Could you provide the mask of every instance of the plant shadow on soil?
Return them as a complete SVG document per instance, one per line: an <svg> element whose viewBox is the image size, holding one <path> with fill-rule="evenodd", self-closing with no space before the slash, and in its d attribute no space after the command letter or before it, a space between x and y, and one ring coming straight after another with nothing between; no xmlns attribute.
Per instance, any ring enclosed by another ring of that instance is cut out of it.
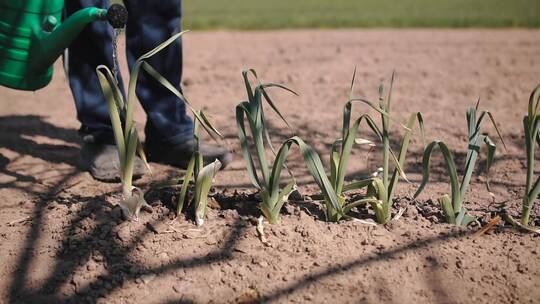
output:
<svg viewBox="0 0 540 304"><path fill-rule="evenodd" d="M14 162L19 158L25 156L29 156L40 159L49 163L58 164L66 164L73 167L77 167L77 161L80 150L72 145L78 145L80 141L76 130L58 127L45 121L43 117L33 115L13 116L0 116L0 129L4 130L0 134L0 146L8 149L19 154L17 158L11 160L0 154L0 173L14 178L6 183L0 183L0 188L17 188L31 194L37 194L29 188L18 186L16 182L37 182L36 178L30 175L26 175L7 169L10 162ZM68 145L38 143L32 139L36 137L42 137L54 140L60 140L70 144Z"/></svg>
<svg viewBox="0 0 540 304"><path fill-rule="evenodd" d="M146 275L161 275L175 270L201 267L218 262L235 260L235 248L242 232L252 226L237 218L230 225L231 229L227 238L216 248L209 253L195 258L180 259L155 267L146 266L130 260L129 254L140 244L146 234L155 233L148 229L121 241L113 235L132 223L122 221L119 209L103 202L105 195L89 197L75 197L63 203L68 204L79 204L83 206L69 226L64 230L62 244L56 253L56 263L48 277L39 289L29 288L25 285L32 261L33 248L39 240L49 200L46 196L38 200L34 208L32 224L26 238L26 244L17 264L10 291L10 302L26 301L31 302L78 302L82 300L93 301L98 297L105 297L121 287L128 281L134 281ZM400 254L453 239L466 237L470 232L462 230L422 239L410 243L393 249L380 251L378 254L362 257L335 267L331 267L315 272L280 289L262 295L257 301L275 302L322 279L338 275L356 268L372 266L378 262L394 259ZM105 264L107 274L80 286L76 286L76 294L66 297L58 294L61 285L67 283L79 265L84 265L99 256L97 261ZM69 180L69 176L50 190L52 194ZM164 303L194 303L198 300L181 298L180 302L174 301ZM148 223L153 226L158 221L168 220L166 215ZM76 237L75 230L85 230L84 237ZM436 280L427 280L433 284L437 284ZM435 270L437 261L433 261ZM450 300L446 298L442 302Z"/></svg>
<svg viewBox="0 0 540 304"><path fill-rule="evenodd" d="M113 235L131 223L122 221L119 210L104 202L104 197L109 194L89 197L72 197L62 202L62 204L82 205L75 218L64 231L62 244L57 251L55 264L47 279L39 289L27 288L25 284L31 266L34 246L39 240L44 223L45 211L50 200L49 194L53 194L70 180L70 176L51 188L49 193L38 200L34 208L33 220L29 232L26 237L26 244L17 265L10 292L10 302L18 302L22 300L30 302L78 302L84 300L92 302L98 297L105 297L121 287L127 282L136 280L145 275L158 275L181 269L196 268L222 261L234 261L235 257L234 251L239 237L250 226L238 218L230 225L231 229L227 239L222 242L219 247L207 254L195 258L179 259L158 267L149 267L130 260L129 255L141 242L146 234L154 233L147 229L140 233L132 236L129 241L119 240ZM329 267L294 282L285 287L263 295L256 301L277 302L282 298L322 279L338 275L356 268L367 267L382 261L396 258L399 254L446 241L453 238L465 237L469 232L460 231L423 239L391 250L382 251L377 254L359 258L337 267ZM73 276L77 267L85 264L99 256L98 262L104 263L108 273L82 286L76 286L76 293L68 297L58 295L59 288ZM172 301L164 303L196 303L197 299L182 299L178 301ZM86 230L82 238L73 233L78 230ZM167 221L167 216L161 216L157 221ZM427 280L432 284L441 284L434 280ZM443 297L442 302L450 299Z"/></svg>

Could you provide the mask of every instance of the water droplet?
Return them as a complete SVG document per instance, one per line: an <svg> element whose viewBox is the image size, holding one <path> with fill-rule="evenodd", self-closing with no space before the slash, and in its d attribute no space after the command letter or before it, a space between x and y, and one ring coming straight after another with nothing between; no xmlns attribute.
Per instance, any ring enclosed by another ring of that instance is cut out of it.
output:
<svg viewBox="0 0 540 304"><path fill-rule="evenodd" d="M112 55L113 59L113 75L116 82L118 85L118 78L119 68L117 50L118 38L123 30L124 29L119 29L115 28L114 31L114 35L112 43L113 51Z"/></svg>

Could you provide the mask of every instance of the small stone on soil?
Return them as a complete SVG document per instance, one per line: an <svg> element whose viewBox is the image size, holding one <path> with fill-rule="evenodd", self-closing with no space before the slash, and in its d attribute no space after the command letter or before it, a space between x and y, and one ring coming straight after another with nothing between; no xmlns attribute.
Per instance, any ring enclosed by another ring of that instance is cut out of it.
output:
<svg viewBox="0 0 540 304"><path fill-rule="evenodd" d="M151 273L152 274L148 274L141 276L141 279L144 284L148 284L156 278L156 275Z"/></svg>
<svg viewBox="0 0 540 304"><path fill-rule="evenodd" d="M124 225L126 226L120 228L117 232L117 236L121 241L126 242L129 240L130 236L130 228L128 225Z"/></svg>

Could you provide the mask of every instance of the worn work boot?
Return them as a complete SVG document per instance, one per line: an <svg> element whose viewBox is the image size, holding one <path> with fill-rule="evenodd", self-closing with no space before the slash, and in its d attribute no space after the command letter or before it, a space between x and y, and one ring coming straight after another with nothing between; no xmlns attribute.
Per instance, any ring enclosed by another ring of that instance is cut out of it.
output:
<svg viewBox="0 0 540 304"><path fill-rule="evenodd" d="M85 142L81 147L80 164L81 169L89 172L97 180L108 182L113 182L120 181L120 164L117 149L115 145L108 144L92 143ZM135 157L133 175L133 179L140 178L146 171L144 163L139 157Z"/></svg>
<svg viewBox="0 0 540 304"><path fill-rule="evenodd" d="M189 140L183 143L174 145L173 146L148 139L145 143L145 151L149 161L171 165L182 169L186 169L191 158L195 150L195 140ZM220 146L202 143L199 143L199 151L203 156L204 165L211 163L218 159L222 164L221 169L225 168L232 160L232 154L226 149Z"/></svg>

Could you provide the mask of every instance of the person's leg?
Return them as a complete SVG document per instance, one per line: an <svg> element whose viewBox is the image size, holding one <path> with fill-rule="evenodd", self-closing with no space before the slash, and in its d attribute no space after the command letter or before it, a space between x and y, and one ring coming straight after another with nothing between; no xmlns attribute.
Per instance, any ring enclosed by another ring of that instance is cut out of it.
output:
<svg viewBox="0 0 540 304"><path fill-rule="evenodd" d="M186 107L181 100L148 74L142 71L139 75L138 85L136 91L140 101L147 114L146 137L145 149L150 160L173 165L185 168L195 149L193 138L193 122L186 112ZM181 5L181 0L160 0L158 5L154 0L125 0L129 15L126 31L128 64L131 68L139 57L180 31ZM181 92L180 84L182 72L182 44L180 39L146 61L177 88ZM225 167L231 159L230 153L222 147L205 144L201 144L199 151L203 154L206 163L219 159Z"/></svg>
<svg viewBox="0 0 540 304"><path fill-rule="evenodd" d="M77 110L77 116L81 124L80 132L83 139L83 144L81 150L81 168L90 172L96 179L110 181L119 179L119 162L117 154L107 105L100 87L95 68L99 65L105 65L112 69L113 64L112 55L112 48L113 30L107 21L96 21L87 25L77 38L72 42L68 49L67 55L64 59L67 66L67 75ZM67 17L83 8L92 6L108 8L109 0L70 0L65 3ZM136 162L134 176L138 177L144 173L144 167L139 158ZM121 88L123 87L121 76L118 75Z"/></svg>
<svg viewBox="0 0 540 304"><path fill-rule="evenodd" d="M77 117L81 124L80 132L89 140L105 143L114 144L114 139L106 102L100 87L95 68L99 65L113 66L112 57L112 49L113 29L106 21L97 21L87 25L77 38L70 44L66 59L69 84L76 104ZM93 6L104 8L108 7L109 0L74 0L65 2L67 17L83 8Z"/></svg>
<svg viewBox="0 0 540 304"><path fill-rule="evenodd" d="M181 0L161 0L158 5L154 0L131 0L125 1L129 14L126 34L127 38L126 42L128 63L131 68L139 57L170 37L180 31L181 5ZM147 114L147 124L145 129L147 137L153 140L170 144L176 144L184 142L192 138L193 122L186 113L186 107L176 96L145 72L140 72L136 93ZM182 72L182 48L181 41L179 40L146 61L166 78L180 91L180 84Z"/></svg>

